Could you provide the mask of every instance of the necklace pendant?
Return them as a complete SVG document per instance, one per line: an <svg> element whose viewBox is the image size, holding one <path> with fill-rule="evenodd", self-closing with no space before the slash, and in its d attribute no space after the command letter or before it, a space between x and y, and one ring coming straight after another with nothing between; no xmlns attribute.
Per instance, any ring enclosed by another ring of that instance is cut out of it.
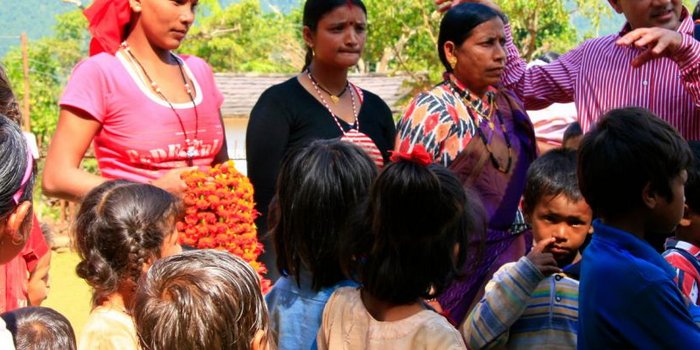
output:
<svg viewBox="0 0 700 350"><path fill-rule="evenodd" d="M194 146L189 146L187 150L186 154L188 158L193 158L198 155L198 153Z"/></svg>
<svg viewBox="0 0 700 350"><path fill-rule="evenodd" d="M340 98L339 96L331 95L330 94L330 98L333 103L336 104L339 102Z"/></svg>
<svg viewBox="0 0 700 350"><path fill-rule="evenodd" d="M490 129L490 130L494 131L495 130L495 126L493 122L494 121L490 121L489 120L488 125Z"/></svg>

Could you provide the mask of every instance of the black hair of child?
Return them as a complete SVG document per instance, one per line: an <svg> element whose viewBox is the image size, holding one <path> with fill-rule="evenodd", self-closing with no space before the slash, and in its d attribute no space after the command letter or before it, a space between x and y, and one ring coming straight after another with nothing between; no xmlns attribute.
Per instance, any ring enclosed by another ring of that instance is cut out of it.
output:
<svg viewBox="0 0 700 350"><path fill-rule="evenodd" d="M8 312L3 313L1 316L5 322L8 329L13 335L15 346L17 350L47 350L51 349L70 350L76 350L76 337L71 324L66 317L51 308L43 307L24 307Z"/></svg>
<svg viewBox="0 0 700 350"><path fill-rule="evenodd" d="M112 180L103 183L90 191L84 198L74 224L75 237L77 252L81 260L76 267L76 273L93 288L93 306L98 306L126 283L136 283L143 273L144 263L159 257L161 247L166 238L172 234L183 212L181 201L172 194L156 186L123 180Z"/></svg>
<svg viewBox="0 0 700 350"><path fill-rule="evenodd" d="M669 201L674 200L669 183L691 164L692 155L687 143L674 128L645 108L630 107L612 110L605 114L592 130L585 134L578 152L578 179L581 192L596 216L606 219L616 219L643 207L642 194L648 183L651 189Z"/></svg>
<svg viewBox="0 0 700 350"><path fill-rule="evenodd" d="M472 218L465 190L459 180L448 169L436 164L424 166L408 161L399 161L384 168L372 186L368 202L357 225L351 227L357 233L345 236L355 239L344 246L348 251L343 256L343 268L361 282L363 290L380 300L398 305L414 303L417 298L430 299L440 295L453 279L461 275L461 269L466 260L469 243L469 229L475 226L468 221Z"/></svg>
<svg viewBox="0 0 700 350"><path fill-rule="evenodd" d="M693 155L692 165L688 169L688 178L685 187L685 193L686 203L691 210L696 213L700 213L700 141L688 141L689 147Z"/></svg>
<svg viewBox="0 0 700 350"><path fill-rule="evenodd" d="M340 268L339 256L341 236L345 231L348 220L359 204L366 199L371 184L378 172L377 167L364 151L355 145L337 140L317 140L302 148L289 154L282 163L278 177L275 196L270 207L269 225L277 255L277 268L282 276L292 276L299 285L301 270L309 271L312 277L311 288L317 291L322 288L331 286L346 278Z"/></svg>
<svg viewBox="0 0 700 350"><path fill-rule="evenodd" d="M563 195L568 199L572 201L576 201L584 199L578 187L577 174L577 168L576 151L571 149L557 148L545 153L533 162L530 166L527 173L527 179L523 197L523 209L527 214L531 214L537 204L543 197L548 196L555 197L559 195Z"/></svg>
<svg viewBox="0 0 700 350"><path fill-rule="evenodd" d="M577 137L583 135L582 129L579 123L577 122L573 122L569 124L565 130L563 135L562 144L566 144L567 141L575 137Z"/></svg>

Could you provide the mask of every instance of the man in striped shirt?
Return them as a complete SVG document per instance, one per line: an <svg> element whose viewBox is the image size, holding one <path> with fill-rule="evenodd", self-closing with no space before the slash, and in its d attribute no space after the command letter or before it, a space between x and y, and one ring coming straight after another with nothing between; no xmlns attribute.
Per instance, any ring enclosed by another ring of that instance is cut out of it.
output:
<svg viewBox="0 0 700 350"><path fill-rule="evenodd" d="M700 43L693 38L694 27L692 18L679 0L608 0L615 11L624 14L627 22L620 33L589 40L548 65L527 68L513 43L510 27L506 24L506 48L507 56L502 80L505 87L513 89L524 102L527 109L542 109L553 103L563 103L574 102L577 108L578 118L584 132L588 131L602 115L611 109L630 106L647 108L680 131L685 139L700 139ZM480 2L499 9L492 0L453 0L464 2ZM437 3L445 3L449 0L436 0Z"/></svg>

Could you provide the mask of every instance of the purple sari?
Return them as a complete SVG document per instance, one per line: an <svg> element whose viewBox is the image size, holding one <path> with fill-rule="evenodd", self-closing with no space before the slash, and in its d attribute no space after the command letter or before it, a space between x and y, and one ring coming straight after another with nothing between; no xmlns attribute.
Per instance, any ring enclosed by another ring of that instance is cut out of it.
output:
<svg viewBox="0 0 700 350"><path fill-rule="evenodd" d="M531 234L528 229L512 230L525 184L527 169L536 157L536 147L533 127L520 101L509 91L499 90L495 102L510 139L512 154L512 165L507 173L498 170L489 157L489 154L481 138L474 134L468 145L455 159L449 167L467 187L471 188L478 195L484 207L488 225L485 240L482 244L481 255L469 254L464 267L465 277L454 281L451 286L437 299L454 325L461 324L474 301L490 278L495 270L505 263L519 259L525 252L524 247L531 246ZM499 128L490 141L491 149L507 149L506 141ZM490 133L488 123L483 123L479 126L484 133ZM507 157L501 157L499 164L507 164Z"/></svg>

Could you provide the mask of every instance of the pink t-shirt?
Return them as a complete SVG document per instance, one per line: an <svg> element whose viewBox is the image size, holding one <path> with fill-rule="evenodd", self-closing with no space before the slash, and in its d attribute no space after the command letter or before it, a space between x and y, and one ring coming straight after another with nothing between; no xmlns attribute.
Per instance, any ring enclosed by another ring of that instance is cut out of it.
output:
<svg viewBox="0 0 700 350"><path fill-rule="evenodd" d="M202 60L194 56L179 56L185 72L193 82L196 110L199 117L198 122L192 102L173 104L183 123L185 135L175 112L143 82L122 53L114 55L103 53L84 60L75 67L60 102L61 107L72 107L80 109L103 125L94 138L94 150L102 176L111 179L124 179L140 182L157 179L170 169L187 166L187 153L186 138L192 140L196 153L192 160L194 165L209 166L223 145L225 135L219 111L224 99L215 84L211 68Z"/></svg>

